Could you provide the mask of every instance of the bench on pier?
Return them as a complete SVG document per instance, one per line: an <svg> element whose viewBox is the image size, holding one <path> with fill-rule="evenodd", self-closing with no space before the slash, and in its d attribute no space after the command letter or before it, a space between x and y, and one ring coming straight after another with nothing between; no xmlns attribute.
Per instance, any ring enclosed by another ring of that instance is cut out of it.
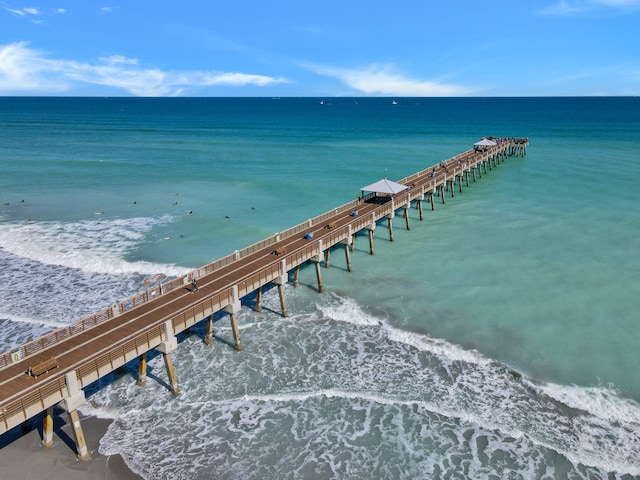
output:
<svg viewBox="0 0 640 480"><path fill-rule="evenodd" d="M277 248L271 253L277 256L284 254L288 251L287 250L285 246L282 246Z"/></svg>
<svg viewBox="0 0 640 480"><path fill-rule="evenodd" d="M335 222L331 221L333 222L328 223L324 228L328 229L332 229L336 227L336 226Z"/></svg>
<svg viewBox="0 0 640 480"><path fill-rule="evenodd" d="M58 360L54 357L50 357L50 358L42 361L30 367L29 368L27 373L31 376L35 378L39 376L49 372L49 371L59 367Z"/></svg>

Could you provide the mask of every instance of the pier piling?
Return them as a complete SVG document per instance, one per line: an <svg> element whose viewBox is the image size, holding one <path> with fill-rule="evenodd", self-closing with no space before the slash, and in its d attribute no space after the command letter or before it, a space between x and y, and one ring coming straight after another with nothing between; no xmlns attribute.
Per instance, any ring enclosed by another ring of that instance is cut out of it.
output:
<svg viewBox="0 0 640 480"><path fill-rule="evenodd" d="M315 260L314 265L315 263L315 268L318 286L318 292L322 293L323 289L322 276L320 268L320 262Z"/></svg>
<svg viewBox="0 0 640 480"><path fill-rule="evenodd" d="M214 336L213 314L212 314L208 316L205 336L203 341L206 345L210 345L213 343L214 337ZM258 308L259 303L256 303L256 311L259 311ZM258 291L261 292L262 288L259 288Z"/></svg>
<svg viewBox="0 0 640 480"><path fill-rule="evenodd" d="M350 247L349 242L345 242L344 245L345 256L347 268L348 272L352 272L352 267L350 253Z"/></svg>
<svg viewBox="0 0 640 480"><path fill-rule="evenodd" d="M139 357L139 361L138 376L136 383L136 385L140 386L144 386L146 383L147 361L147 352L143 352Z"/></svg>
<svg viewBox="0 0 640 480"><path fill-rule="evenodd" d="M43 412L43 416L42 439L41 444L44 448L48 448L52 447L54 443L53 440L54 423L53 410L54 406L50 406Z"/></svg>

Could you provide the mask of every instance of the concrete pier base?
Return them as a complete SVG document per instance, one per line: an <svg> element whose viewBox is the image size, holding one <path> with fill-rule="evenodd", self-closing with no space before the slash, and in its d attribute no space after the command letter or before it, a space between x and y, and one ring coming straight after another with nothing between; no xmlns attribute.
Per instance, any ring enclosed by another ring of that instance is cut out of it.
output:
<svg viewBox="0 0 640 480"><path fill-rule="evenodd" d="M278 290L282 313L282 317L286 317L288 316L286 300L284 289L284 285L285 285L288 279L285 275L281 275L272 281L278 286Z"/></svg>
<svg viewBox="0 0 640 480"><path fill-rule="evenodd" d="M203 341L206 345L210 345L213 343L214 337L213 315L208 316L206 331Z"/></svg>
<svg viewBox="0 0 640 480"><path fill-rule="evenodd" d="M43 413L43 417L42 438L41 445L45 448L49 448L53 446L53 433L54 429L53 406L46 409Z"/></svg>
<svg viewBox="0 0 640 480"><path fill-rule="evenodd" d="M163 357L169 381L170 390L174 395L178 395L179 393L177 378L170 353L176 349L177 349L177 338L173 335L175 335L172 322L169 320L164 323L164 336L166 340L156 347L156 350L163 354Z"/></svg>
<svg viewBox="0 0 640 480"><path fill-rule="evenodd" d="M320 266L320 262L316 261L315 262L315 267L317 279L318 286L318 290L321 294L323 291L323 287L322 276Z"/></svg>
<svg viewBox="0 0 640 480"><path fill-rule="evenodd" d="M230 319L232 330L234 342L234 346L237 351L242 351L242 347L238 325L237 321L237 317L235 313L230 314Z"/></svg>
<svg viewBox="0 0 640 480"><path fill-rule="evenodd" d="M242 351L242 347L238 325L237 320L237 313L239 313L241 309L241 305L240 300L236 300L235 302L225 307L225 311L230 314L230 320L234 342L234 346L237 351ZM237 298L237 289L235 293L235 298Z"/></svg>
<svg viewBox="0 0 640 480"><path fill-rule="evenodd" d="M145 352L139 356L139 360L138 379L137 377L136 385L140 386L144 386L146 384L147 362L147 352Z"/></svg>
<svg viewBox="0 0 640 480"><path fill-rule="evenodd" d="M294 288L297 288L299 283L299 279L300 267L299 265L294 269L293 284Z"/></svg>
<svg viewBox="0 0 640 480"><path fill-rule="evenodd" d="M256 294L255 311L258 312L262 312L262 306L263 290L262 286L258 288Z"/></svg>
<svg viewBox="0 0 640 480"><path fill-rule="evenodd" d="M350 253L350 247L348 242L345 242L344 244L345 256L347 267L348 272L352 272L352 267Z"/></svg>
<svg viewBox="0 0 640 480"><path fill-rule="evenodd" d="M81 461L87 461L90 457L86 443L79 416L77 410L73 410L68 413L70 418L74 438L76 445L77 454L77 458Z"/></svg>
<svg viewBox="0 0 640 480"><path fill-rule="evenodd" d="M374 250L374 238L375 232L374 230L370 228L368 231L369 244L370 252L371 255L374 255L375 251Z"/></svg>
<svg viewBox="0 0 640 480"><path fill-rule="evenodd" d="M179 395L179 389L177 379L177 377L170 353L163 353L163 357L169 381L170 390L173 395Z"/></svg>
<svg viewBox="0 0 640 480"><path fill-rule="evenodd" d="M77 408L85 403L85 398L84 391L79 387L75 370L65 374L65 380L68 396L63 400L59 404L69 415L76 447L77 458L81 461L87 461L90 457L77 410Z"/></svg>

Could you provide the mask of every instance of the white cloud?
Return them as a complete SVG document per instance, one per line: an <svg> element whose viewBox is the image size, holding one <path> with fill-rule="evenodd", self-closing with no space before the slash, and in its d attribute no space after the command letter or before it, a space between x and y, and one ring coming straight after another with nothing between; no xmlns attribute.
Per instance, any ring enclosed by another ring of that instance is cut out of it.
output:
<svg viewBox="0 0 640 480"><path fill-rule="evenodd" d="M139 63L137 59L132 58L128 58L120 55L113 55L111 56L98 58L102 62L111 65L121 64L132 65L136 65Z"/></svg>
<svg viewBox="0 0 640 480"><path fill-rule="evenodd" d="M28 49L26 42L21 42L2 46L0 46L0 92L29 91L39 91L44 90L40 87L46 86L45 90L57 92L65 90L65 82L47 77L46 67L44 70L43 68L45 61L39 52Z"/></svg>
<svg viewBox="0 0 640 480"><path fill-rule="evenodd" d="M100 58L97 64L79 62L70 60L50 60L41 52L29 48L26 41L0 46L0 94L6 94L10 92L58 92L71 90L75 83L119 88L137 96L174 96L183 94L186 88L209 86L266 86L288 82L283 78L233 72L165 71L155 68L139 68L138 60L118 55Z"/></svg>
<svg viewBox="0 0 640 480"><path fill-rule="evenodd" d="M32 16L39 16L41 13L38 9L34 8L29 8L29 7L21 9L15 9L7 7L4 7L5 10L17 16L25 17Z"/></svg>
<svg viewBox="0 0 640 480"><path fill-rule="evenodd" d="M318 74L336 78L351 88L367 95L412 96L457 96L470 94L474 89L457 85L444 83L433 80L422 80L410 78L400 73L395 72L392 66L371 65L362 69L350 69L312 64L313 63L306 63L302 65Z"/></svg>
<svg viewBox="0 0 640 480"><path fill-rule="evenodd" d="M227 73L221 72L216 74L206 73L202 74L201 76L199 85L205 85L210 86L214 85L227 86L232 86L236 87L245 85L266 86L278 83L288 83L284 78L275 78L261 75L247 74L232 72Z"/></svg>
<svg viewBox="0 0 640 480"><path fill-rule="evenodd" d="M4 7L6 11L7 11L15 15L25 17L26 15L26 13L24 11L10 8L6 7Z"/></svg>

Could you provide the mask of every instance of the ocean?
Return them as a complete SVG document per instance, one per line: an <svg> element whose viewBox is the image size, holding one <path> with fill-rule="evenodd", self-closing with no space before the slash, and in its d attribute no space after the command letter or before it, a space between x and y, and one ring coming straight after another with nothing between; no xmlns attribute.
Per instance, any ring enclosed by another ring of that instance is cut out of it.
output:
<svg viewBox="0 0 640 480"><path fill-rule="evenodd" d="M431 212L426 204L423 222L412 208L410 231L398 217L391 243L384 223L376 231L375 255L370 255L367 236L357 237L351 274L339 249L322 272L325 291L318 294L314 268L302 269L299 287L285 286L290 317L282 318L276 289L266 290L262 313L253 312L249 298L238 317L244 351L231 349L228 315L216 316L214 345L203 345L204 324L179 337L179 348L172 353L181 394L171 395L161 356L150 358L147 385L137 388L135 363L89 387L83 413L114 420L100 443L100 454L120 454L132 470L147 479L416 479L421 478L570 479L640 479L640 254L640 157L640 97L545 98L396 98L306 98L4 98L0 105L0 351L7 350L144 290L144 279L157 274L175 277L357 198L360 188L384 177L397 180L460 153L484 136L529 137L526 157L511 157Z"/></svg>

